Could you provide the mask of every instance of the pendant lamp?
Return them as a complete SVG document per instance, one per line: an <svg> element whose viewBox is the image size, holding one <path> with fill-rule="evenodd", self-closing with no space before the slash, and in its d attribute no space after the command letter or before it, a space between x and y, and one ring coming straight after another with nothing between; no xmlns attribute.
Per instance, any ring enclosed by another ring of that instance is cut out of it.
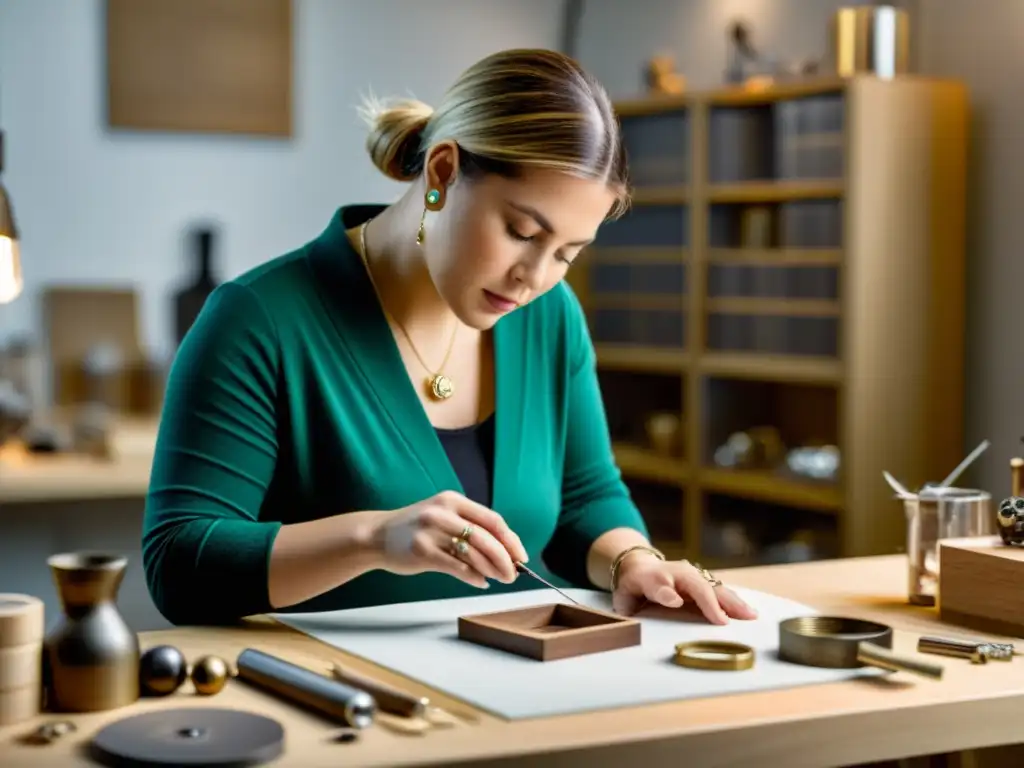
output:
<svg viewBox="0 0 1024 768"><path fill-rule="evenodd" d="M9 303L18 297L23 289L23 279L19 251L18 232L10 199L2 180L4 152L4 135L0 130L0 304Z"/></svg>

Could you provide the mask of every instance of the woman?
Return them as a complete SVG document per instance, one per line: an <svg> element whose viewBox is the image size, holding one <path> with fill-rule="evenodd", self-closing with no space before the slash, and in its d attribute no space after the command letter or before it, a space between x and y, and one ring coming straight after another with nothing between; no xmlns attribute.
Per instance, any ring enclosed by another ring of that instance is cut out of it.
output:
<svg viewBox="0 0 1024 768"><path fill-rule="evenodd" d="M531 588L536 584L517 577L517 561L576 584L612 590L615 610L632 613L645 600L671 607L693 601L713 623L755 616L751 609L707 572L685 562L668 562L652 545L614 463L585 319L563 276L606 218L620 214L627 202L626 166L617 122L603 89L571 60L549 50L513 50L490 56L463 73L436 112L415 101L370 111L369 153L380 171L411 186L393 205L342 207L319 238L222 286L212 295L180 348L170 374L147 502L142 551L149 588L161 612L173 623L218 623L268 611L325 610L473 594L493 584L500 590Z"/></svg>

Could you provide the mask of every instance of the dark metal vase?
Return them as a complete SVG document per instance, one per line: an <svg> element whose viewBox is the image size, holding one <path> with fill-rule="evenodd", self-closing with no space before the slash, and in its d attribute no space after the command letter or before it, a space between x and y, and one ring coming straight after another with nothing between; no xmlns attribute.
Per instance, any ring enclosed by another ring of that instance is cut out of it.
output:
<svg viewBox="0 0 1024 768"><path fill-rule="evenodd" d="M115 602L127 565L127 557L82 553L52 555L47 561L54 578L63 610L62 620L47 634L44 644L44 672L46 684L46 708L55 712L86 712L107 710L131 704L139 698L139 668L140 650L137 636L129 627L118 610Z"/></svg>

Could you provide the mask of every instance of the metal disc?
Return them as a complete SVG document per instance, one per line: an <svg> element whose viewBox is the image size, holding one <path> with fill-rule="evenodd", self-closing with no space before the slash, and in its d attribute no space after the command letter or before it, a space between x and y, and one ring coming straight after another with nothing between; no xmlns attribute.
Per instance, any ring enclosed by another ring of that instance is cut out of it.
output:
<svg viewBox="0 0 1024 768"><path fill-rule="evenodd" d="M91 745L92 756L102 764L113 767L174 766L215 766L222 768L260 765L276 759L283 753L284 731L280 723L270 718L242 711L219 708L180 708L167 710L158 710L116 721L100 730L93 739Z"/></svg>

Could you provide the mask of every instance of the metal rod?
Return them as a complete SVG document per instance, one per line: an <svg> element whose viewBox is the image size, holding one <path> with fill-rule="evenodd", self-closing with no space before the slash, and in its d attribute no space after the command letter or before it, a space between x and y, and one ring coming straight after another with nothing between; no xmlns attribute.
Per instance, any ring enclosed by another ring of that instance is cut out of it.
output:
<svg viewBox="0 0 1024 768"><path fill-rule="evenodd" d="M985 439L940 483L940 487L948 487L959 478L960 474L982 454L990 446L990 441Z"/></svg>
<svg viewBox="0 0 1024 768"><path fill-rule="evenodd" d="M870 642L859 642L857 650L857 660L864 664L895 672L906 672L937 680L942 678L944 670L942 666L895 655L888 649Z"/></svg>
<svg viewBox="0 0 1024 768"><path fill-rule="evenodd" d="M516 565L517 570L533 578L549 588L555 591L567 600L576 605L580 606L581 604L572 598L563 591L530 569L522 563L517 562Z"/></svg>

